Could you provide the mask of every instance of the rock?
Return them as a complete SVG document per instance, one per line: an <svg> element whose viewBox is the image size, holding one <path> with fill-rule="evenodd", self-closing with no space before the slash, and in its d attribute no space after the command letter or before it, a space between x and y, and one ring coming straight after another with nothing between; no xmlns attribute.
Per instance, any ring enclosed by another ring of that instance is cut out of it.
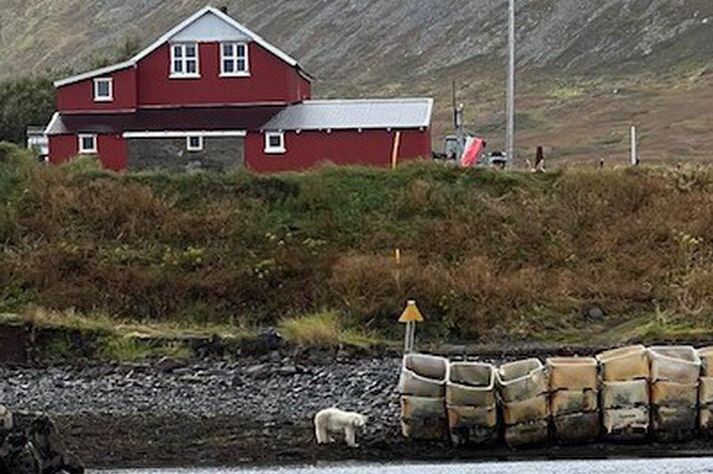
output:
<svg viewBox="0 0 713 474"><path fill-rule="evenodd" d="M12 430L14 426L13 414L2 405L0 405L0 431L8 431Z"/></svg>
<svg viewBox="0 0 713 474"><path fill-rule="evenodd" d="M177 369L185 367L185 362L172 358L164 357L158 361L155 366L157 369L166 372L172 372Z"/></svg>
<svg viewBox="0 0 713 474"><path fill-rule="evenodd" d="M269 328L253 339L244 341L241 346L241 355L248 356L262 356L279 350L283 344L283 339L279 332L274 328Z"/></svg>
<svg viewBox="0 0 713 474"><path fill-rule="evenodd" d="M281 367L278 372L280 375L285 376L292 376L297 374L298 373L298 369L296 366L292 365L288 365L288 366Z"/></svg>
<svg viewBox="0 0 713 474"><path fill-rule="evenodd" d="M55 425L49 417L43 415L34 419L31 425L28 438L39 454L43 473L59 473L65 471L70 474L75 474L83 473L84 469L81 463L76 456L69 452L58 432Z"/></svg>
<svg viewBox="0 0 713 474"><path fill-rule="evenodd" d="M604 321L605 317L605 313L600 307L592 305L594 306L588 306L583 309L583 315L584 319L590 322L600 322Z"/></svg>
<svg viewBox="0 0 713 474"><path fill-rule="evenodd" d="M69 452L60 436L54 423L49 417L42 415L29 415L23 424L18 423L14 430L4 435L0 447L0 474L58 474L62 473L77 474L84 473L84 468L81 462L73 453Z"/></svg>
<svg viewBox="0 0 713 474"><path fill-rule="evenodd" d="M246 376L255 379L261 379L266 377L269 375L270 371L269 365L265 364L257 364L246 368L244 372Z"/></svg>
<svg viewBox="0 0 713 474"><path fill-rule="evenodd" d="M0 473L5 474L42 474L42 464L39 457L39 453L29 441L26 435L21 432L13 432L7 436L0 447Z"/></svg>

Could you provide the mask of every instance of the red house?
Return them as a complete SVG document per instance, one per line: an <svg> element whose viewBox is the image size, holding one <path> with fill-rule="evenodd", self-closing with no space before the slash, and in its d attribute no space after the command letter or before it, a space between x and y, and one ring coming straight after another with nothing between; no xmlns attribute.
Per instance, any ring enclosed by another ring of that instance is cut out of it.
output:
<svg viewBox="0 0 713 474"><path fill-rule="evenodd" d="M128 61L55 82L58 109L47 128L50 163L60 163L82 154L98 155L104 167L112 170L162 168L179 170L192 168L225 169L243 166L258 172L300 170L324 163L390 166L392 162L431 156L430 128L433 99L353 100L311 100L312 77L292 58L218 9L206 6Z"/></svg>

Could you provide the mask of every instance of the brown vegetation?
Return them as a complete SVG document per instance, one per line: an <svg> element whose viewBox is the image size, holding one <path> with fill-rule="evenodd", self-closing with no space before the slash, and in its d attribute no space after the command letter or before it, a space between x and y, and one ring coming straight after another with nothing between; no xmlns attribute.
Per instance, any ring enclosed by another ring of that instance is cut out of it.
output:
<svg viewBox="0 0 713 474"><path fill-rule="evenodd" d="M243 329L276 324L284 318L319 312L326 308L339 312L346 329L367 329L388 337L401 333L394 321L407 299L416 297L429 322L422 328L431 338L458 337L469 340L538 339L594 342L606 337L608 342L646 337L705 337L713 326L713 306L709 297L713 284L713 172L704 169L571 171L541 176L457 169L425 164L406 167L396 172L365 169L326 168L309 174L260 177L243 173L232 175L115 174L21 167L11 161L0 166L0 239L0 310L19 310L30 303L62 311L71 308L83 313L103 312L128 320L233 325ZM604 309L605 318L592 320L582 315L592 305ZM404 258L397 267L392 255L400 247Z"/></svg>

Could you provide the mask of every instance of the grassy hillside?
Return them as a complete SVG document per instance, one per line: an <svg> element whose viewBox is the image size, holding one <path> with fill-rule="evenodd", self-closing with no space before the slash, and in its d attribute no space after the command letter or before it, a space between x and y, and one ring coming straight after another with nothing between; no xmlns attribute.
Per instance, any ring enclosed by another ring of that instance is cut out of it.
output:
<svg viewBox="0 0 713 474"><path fill-rule="evenodd" d="M407 298L417 298L429 321L422 329L432 337L473 341L534 340L613 343L636 338L707 337L713 329L713 266L713 172L704 169L572 171L541 175L454 169L431 164L410 165L396 172L355 168L327 168L310 173L262 177L244 173L226 175L112 174L74 166L50 169L33 167L13 148L2 146L0 160L0 311L17 311L29 305L145 323L200 325L219 324L245 330L312 313L337 314L345 331L352 329L387 337L400 334L395 319ZM593 305L605 311L602 318L583 317ZM403 251L401 266L393 261L395 247Z"/></svg>

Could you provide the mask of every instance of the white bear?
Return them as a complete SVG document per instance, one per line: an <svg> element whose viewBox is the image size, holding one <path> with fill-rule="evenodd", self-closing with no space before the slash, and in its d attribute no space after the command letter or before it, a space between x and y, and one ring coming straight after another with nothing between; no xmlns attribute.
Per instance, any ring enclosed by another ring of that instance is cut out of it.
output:
<svg viewBox="0 0 713 474"><path fill-rule="evenodd" d="M0 405L0 429L9 431L13 429L14 425L13 414L2 405Z"/></svg>
<svg viewBox="0 0 713 474"><path fill-rule="evenodd" d="M329 408L321 411L315 415L314 420L316 439L318 444L326 444L335 442L335 440L331 435L337 433L344 434L345 440L349 447L357 448L356 437L356 430L364 427L368 420L367 416L356 413L343 411L336 408Z"/></svg>

